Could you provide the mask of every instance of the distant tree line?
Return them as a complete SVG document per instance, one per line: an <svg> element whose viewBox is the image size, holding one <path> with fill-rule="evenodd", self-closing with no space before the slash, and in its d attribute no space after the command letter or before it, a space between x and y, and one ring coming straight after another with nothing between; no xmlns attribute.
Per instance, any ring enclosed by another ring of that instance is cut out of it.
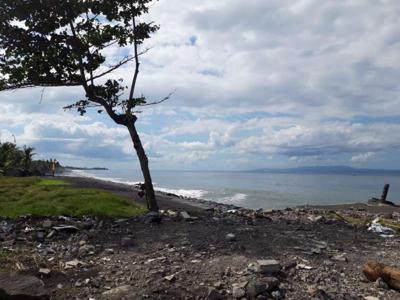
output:
<svg viewBox="0 0 400 300"><path fill-rule="evenodd" d="M44 175L50 171L51 160L33 160L33 156L37 153L32 152L36 149L31 147L23 146L22 148L13 143L7 142L5 143L0 143L0 175L15 176L33 176L35 175L39 176ZM61 165L57 162L56 163L57 169L62 169Z"/></svg>

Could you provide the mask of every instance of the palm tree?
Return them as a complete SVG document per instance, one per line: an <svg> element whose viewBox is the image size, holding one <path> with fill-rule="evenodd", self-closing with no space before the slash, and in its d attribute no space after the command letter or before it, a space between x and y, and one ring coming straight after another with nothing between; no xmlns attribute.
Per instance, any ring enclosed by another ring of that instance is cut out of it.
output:
<svg viewBox="0 0 400 300"><path fill-rule="evenodd" d="M15 167L16 160L18 159L18 155L17 154L18 150L15 144L6 142L0 145L0 169L4 172L5 172L9 169Z"/></svg>
<svg viewBox="0 0 400 300"><path fill-rule="evenodd" d="M33 152L35 149L31 147L28 147L24 146L23 149L23 155L22 164L25 171L26 169L26 171L30 169L32 161L32 157L37 153L33 153Z"/></svg>

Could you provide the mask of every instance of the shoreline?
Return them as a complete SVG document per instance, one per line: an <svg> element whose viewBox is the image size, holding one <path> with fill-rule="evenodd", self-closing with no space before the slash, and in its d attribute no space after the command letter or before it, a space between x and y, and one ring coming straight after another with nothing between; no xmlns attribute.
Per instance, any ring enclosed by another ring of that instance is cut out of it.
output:
<svg viewBox="0 0 400 300"><path fill-rule="evenodd" d="M0 245L6 255L0 258L0 263L8 270L20 272L10 274L24 282L26 275L49 296L45 299L129 299L321 299L398 299L399 293L383 281L378 285L363 276L362 267L371 261L390 266L398 266L400 238L400 212L391 212L390 216L382 217L382 226L395 225L396 229L388 233L369 228L375 212L369 211L365 204L297 208L280 210L254 210L193 199L186 199L167 193L157 192L161 218L152 220L148 214L121 219L93 216L57 216L41 217L27 216L16 219L0 218ZM137 187L89 178L56 176L71 183L70 187L102 189L143 203L145 199L137 197ZM376 229L385 229L379 224L372 222Z"/></svg>
<svg viewBox="0 0 400 300"><path fill-rule="evenodd" d="M176 194L155 190L156 196L161 209L166 210L171 209L192 211L217 209L225 211L231 210L254 211L262 212L263 211L282 211L295 209L299 209L328 211L345 212L349 213L354 211L363 212L367 215L383 215L395 212L400 213L400 206L372 206L367 204L367 202L363 203L328 204L318 205L310 205L306 204L293 207L288 207L281 209L272 209L268 208L258 209L245 208L237 205L223 203L207 200L190 197L181 196ZM81 176L66 176L62 174L56 177L71 181L75 186L85 188L96 188L110 191L129 198L144 205L144 199L137 194L139 190L137 185L132 184L115 182L110 180Z"/></svg>

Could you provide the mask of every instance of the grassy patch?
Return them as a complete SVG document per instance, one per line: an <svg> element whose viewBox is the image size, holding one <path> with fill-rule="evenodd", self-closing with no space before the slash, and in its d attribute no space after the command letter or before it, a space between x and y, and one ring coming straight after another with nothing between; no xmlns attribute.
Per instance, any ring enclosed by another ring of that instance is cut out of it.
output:
<svg viewBox="0 0 400 300"><path fill-rule="evenodd" d="M343 216L336 213L328 213L328 217L329 217L333 219L344 221L350 224L360 226L365 226L371 223L372 219L368 218L361 218L349 216Z"/></svg>
<svg viewBox="0 0 400 300"><path fill-rule="evenodd" d="M61 180L51 180L35 178L20 178L0 177L0 216L13 218L29 214L36 216L49 216L60 215L73 216L92 215L114 217L129 217L142 214L145 210L139 205L133 203L127 199L105 191L94 189L79 189L68 186L68 183Z"/></svg>
<svg viewBox="0 0 400 300"><path fill-rule="evenodd" d="M37 181L37 185L44 186L57 186L64 185L68 185L71 184L63 180L49 179L41 179L38 183Z"/></svg>

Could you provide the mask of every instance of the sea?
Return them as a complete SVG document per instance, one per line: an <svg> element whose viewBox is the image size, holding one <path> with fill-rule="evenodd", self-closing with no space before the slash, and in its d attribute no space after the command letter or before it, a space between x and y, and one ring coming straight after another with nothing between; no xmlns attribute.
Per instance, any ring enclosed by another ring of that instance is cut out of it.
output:
<svg viewBox="0 0 400 300"><path fill-rule="evenodd" d="M161 171L153 170L152 174L153 182L156 190L172 193L182 196L190 197L255 209L261 208L276 209L306 205L322 205L356 203L365 203L372 197L380 197L384 184L391 184L387 200L400 204L400 175L336 174L289 174L249 172L203 171ZM140 171L115 169L117 170L74 170L70 175L75 176L90 177L102 180L128 184L135 184L143 181Z"/></svg>

